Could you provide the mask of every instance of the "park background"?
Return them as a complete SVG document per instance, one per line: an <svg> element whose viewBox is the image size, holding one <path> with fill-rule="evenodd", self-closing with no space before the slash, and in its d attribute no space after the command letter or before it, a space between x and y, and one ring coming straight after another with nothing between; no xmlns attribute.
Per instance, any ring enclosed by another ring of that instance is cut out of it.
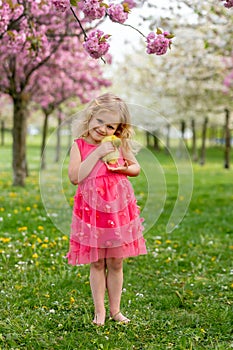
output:
<svg viewBox="0 0 233 350"><path fill-rule="evenodd" d="M144 39L133 28L106 21L99 27L112 33L112 64L94 60L89 78L79 76L77 97L73 95L50 108L42 95L52 95L60 86L52 77L50 86L47 71L38 72L37 79L41 76L47 78L35 89L27 102L25 130L26 163L24 167L26 178L18 182L14 162L17 151L13 148L14 110L11 97L5 91L1 94L0 199L0 222L1 284L0 349L214 349L223 350L232 348L233 313L232 218L233 207L231 155L232 68L232 30L233 16L232 9L225 9L221 1L207 1L201 5L198 1L171 1L159 6L149 1L143 1L138 9L134 9L127 23L146 31L158 26L175 33L171 49L163 56L146 55ZM127 259L124 266L125 277L121 308L132 321L129 325L120 325L109 320L103 328L92 326L93 309L89 283L89 266L69 267L65 258L68 249L70 216L75 188L69 182L67 176L68 153L72 140L69 123L84 107L87 101L83 93L90 90L95 96L109 90L125 98L133 112L133 122L136 132L135 139L141 148L138 157L143 169L140 176L132 180L138 202L145 217L145 235L148 251L146 256ZM169 230L167 225L175 209L174 227ZM65 78L69 71L65 67L58 79ZM96 84L91 84L92 74L96 83L96 74L102 77ZM75 65L71 58L67 67Z"/></svg>

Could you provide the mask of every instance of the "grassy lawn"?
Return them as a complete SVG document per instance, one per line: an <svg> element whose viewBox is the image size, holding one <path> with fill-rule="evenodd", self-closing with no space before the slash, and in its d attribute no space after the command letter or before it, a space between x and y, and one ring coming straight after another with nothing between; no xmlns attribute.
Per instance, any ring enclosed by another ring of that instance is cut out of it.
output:
<svg viewBox="0 0 233 350"><path fill-rule="evenodd" d="M148 255L127 259L124 264L124 287L122 297L122 311L133 321L128 325L119 325L108 319L104 327L96 327L92 325L93 309L89 283L89 266L72 267L68 265L64 257L68 249L69 225L66 229L59 230L55 224L56 211L48 216L41 199L39 184L39 148L33 144L29 146L28 158L31 174L27 179L25 188L11 187L11 149L9 145L0 148L1 155L0 162L1 171L0 188L0 270L0 349L29 349L62 349L69 350L84 349L103 350L186 349L213 349L224 350L233 348L233 235L232 216L233 212L232 171L223 169L222 152L219 148L207 150L207 164L202 167L197 164L193 165L194 185L192 200L183 220L172 233L166 233L166 226L177 196L177 180L176 169L170 158L161 153L156 156L166 179L166 200L162 213L154 225L145 234L148 251ZM146 178L143 172L140 177L132 179L139 205L146 206L147 194ZM62 184L67 202L71 205L75 189L67 180L65 159ZM71 220L69 211L66 220ZM153 218L153 210L149 213Z"/></svg>

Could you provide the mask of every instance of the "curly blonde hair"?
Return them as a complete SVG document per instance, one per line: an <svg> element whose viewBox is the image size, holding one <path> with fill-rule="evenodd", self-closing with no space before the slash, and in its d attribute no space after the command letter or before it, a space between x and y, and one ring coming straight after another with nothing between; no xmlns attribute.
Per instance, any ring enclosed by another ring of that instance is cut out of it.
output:
<svg viewBox="0 0 233 350"><path fill-rule="evenodd" d="M126 104L122 99L115 95L111 93L105 93L90 102L87 106L82 112L80 117L74 120L72 124L72 133L75 138L86 138L88 135L89 123L92 117L98 113L109 111L119 116L120 122L116 131L115 135L121 139L123 148L126 150L130 150L132 149L130 141L134 133L133 129L131 125L131 117L128 108Z"/></svg>

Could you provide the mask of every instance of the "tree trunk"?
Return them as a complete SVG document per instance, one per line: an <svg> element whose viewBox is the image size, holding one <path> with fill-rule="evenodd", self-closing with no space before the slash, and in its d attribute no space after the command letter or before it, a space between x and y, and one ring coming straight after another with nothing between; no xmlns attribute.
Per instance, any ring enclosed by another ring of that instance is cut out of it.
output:
<svg viewBox="0 0 233 350"><path fill-rule="evenodd" d="M203 165L205 164L206 145L206 138L207 128L208 120L207 116L204 120L202 131L202 142L200 158L200 164Z"/></svg>
<svg viewBox="0 0 233 350"><path fill-rule="evenodd" d="M154 150L159 151L160 151L159 143L159 139L157 135L154 133L153 134L153 146Z"/></svg>
<svg viewBox="0 0 233 350"><path fill-rule="evenodd" d="M150 134L147 130L146 132L146 146L149 147L150 145Z"/></svg>
<svg viewBox="0 0 233 350"><path fill-rule="evenodd" d="M4 146L4 139L5 125L3 119L1 122L1 145Z"/></svg>
<svg viewBox="0 0 233 350"><path fill-rule="evenodd" d="M47 138L48 122L49 115L45 110L44 113L44 120L42 136L41 153L41 169L45 169L46 167L45 151L46 139Z"/></svg>
<svg viewBox="0 0 233 350"><path fill-rule="evenodd" d="M181 137L179 139L179 144L178 148L177 155L178 158L182 158L183 156L183 147L185 139L184 137L186 125L184 120L181 120L181 128L180 133L181 131Z"/></svg>
<svg viewBox="0 0 233 350"><path fill-rule="evenodd" d="M27 171L26 156L26 151L27 117L27 109L26 111L27 104L22 95L23 94L18 94L13 100L14 107L13 124L13 159L12 163L13 169L13 186L25 186L25 179Z"/></svg>
<svg viewBox="0 0 233 350"><path fill-rule="evenodd" d="M197 150L196 141L196 132L195 121L193 118L191 122L192 136L192 158L194 162L197 162L198 158Z"/></svg>
<svg viewBox="0 0 233 350"><path fill-rule="evenodd" d="M58 114L58 119L57 136L56 152L55 155L55 163L59 162L60 158L60 154L61 142L61 137L60 133L61 134L60 130L61 128L60 129L61 123L61 112L59 109Z"/></svg>
<svg viewBox="0 0 233 350"><path fill-rule="evenodd" d="M168 154L169 154L170 150L170 126L171 128L170 124L167 124L167 131L166 140L166 144L165 153Z"/></svg>
<svg viewBox="0 0 233 350"><path fill-rule="evenodd" d="M225 169L229 169L230 167L230 157L231 139L230 134L229 121L230 117L229 110L227 109L225 109L225 144L224 161L224 167Z"/></svg>
<svg viewBox="0 0 233 350"><path fill-rule="evenodd" d="M184 120L182 120L181 123L181 136L183 140L186 138L184 137L186 125Z"/></svg>

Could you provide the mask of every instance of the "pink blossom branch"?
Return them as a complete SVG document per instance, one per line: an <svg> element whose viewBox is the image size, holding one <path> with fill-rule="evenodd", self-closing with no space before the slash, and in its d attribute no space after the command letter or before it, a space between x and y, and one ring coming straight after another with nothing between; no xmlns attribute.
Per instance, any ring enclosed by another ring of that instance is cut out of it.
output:
<svg viewBox="0 0 233 350"><path fill-rule="evenodd" d="M135 30L136 31L145 38L147 37L140 31L140 30L129 24L116 22L116 23L120 24L124 26L127 26Z"/></svg>
<svg viewBox="0 0 233 350"><path fill-rule="evenodd" d="M87 39L87 35L86 32L83 27L81 21L80 21L72 7L70 7L70 9L78 23L84 35L84 39L86 40Z"/></svg>

